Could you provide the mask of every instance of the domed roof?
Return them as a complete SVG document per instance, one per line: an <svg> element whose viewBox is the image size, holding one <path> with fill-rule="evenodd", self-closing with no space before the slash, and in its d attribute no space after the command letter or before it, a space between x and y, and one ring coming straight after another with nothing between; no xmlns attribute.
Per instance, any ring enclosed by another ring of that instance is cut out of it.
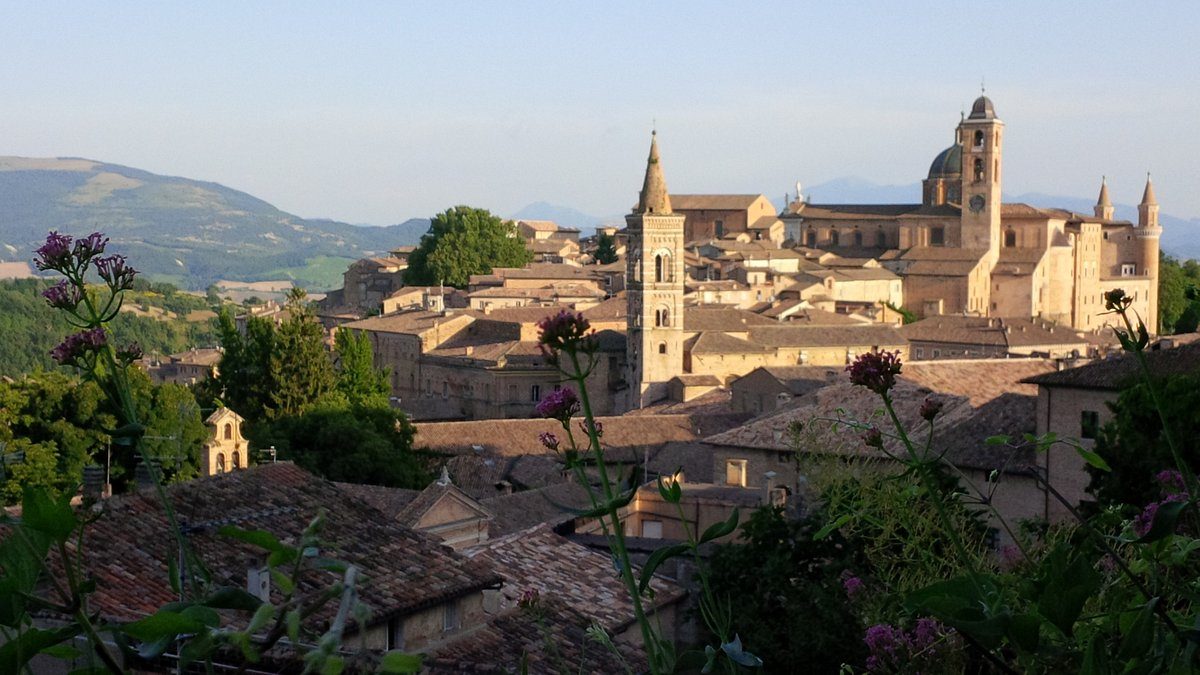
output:
<svg viewBox="0 0 1200 675"><path fill-rule="evenodd" d="M985 96L980 96L973 104L971 112L967 119L995 119L995 115L994 106L991 100Z"/></svg>
<svg viewBox="0 0 1200 675"><path fill-rule="evenodd" d="M931 165L928 175L928 179L941 178L958 178L961 174L961 146L957 143L942 151L936 156Z"/></svg>

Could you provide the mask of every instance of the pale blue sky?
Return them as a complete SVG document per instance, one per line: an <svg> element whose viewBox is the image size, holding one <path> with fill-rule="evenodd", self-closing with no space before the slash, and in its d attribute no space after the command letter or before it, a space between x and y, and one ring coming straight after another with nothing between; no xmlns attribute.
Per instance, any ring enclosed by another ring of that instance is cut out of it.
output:
<svg viewBox="0 0 1200 675"><path fill-rule="evenodd" d="M950 143L960 109L978 95L981 75L1007 129L1005 191L1093 196L1104 173L1118 202L1137 202L1149 169L1165 213L1200 218L1200 2L823 3L479 3L17 2L0 4L0 154L85 157L217 182L249 192L298 215L386 225L463 202L507 213L539 199L602 215L624 212L637 198L652 119L657 119L669 187L675 192L763 192L777 200L799 180L808 186L849 174L890 185L920 180L935 153Z"/></svg>

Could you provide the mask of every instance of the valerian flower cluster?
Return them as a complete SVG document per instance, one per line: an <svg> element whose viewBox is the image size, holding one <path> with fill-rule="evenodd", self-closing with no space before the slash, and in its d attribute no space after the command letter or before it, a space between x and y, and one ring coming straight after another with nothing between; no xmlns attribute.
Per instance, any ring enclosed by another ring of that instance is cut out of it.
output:
<svg viewBox="0 0 1200 675"><path fill-rule="evenodd" d="M538 322L539 336L539 349L548 362L557 365L560 354L564 353L569 355L582 354L592 355L598 347L595 335L595 331L591 329L589 321L580 313L573 313L563 309L558 314L546 317Z"/></svg>
<svg viewBox="0 0 1200 675"><path fill-rule="evenodd" d="M952 635L951 631L934 619L920 618L911 632L889 624L878 624L870 627L866 632L865 641L870 653L866 663L868 672L877 673L910 672L917 673L943 672L938 667L940 659L939 647Z"/></svg>
<svg viewBox="0 0 1200 675"><path fill-rule="evenodd" d="M542 417L556 420L566 425L573 416L580 412L580 402L574 390L569 387L563 387L552 392L536 405L535 411Z"/></svg>
<svg viewBox="0 0 1200 675"><path fill-rule="evenodd" d="M36 250L34 262L38 270L59 272L64 278L43 292L43 296L51 307L65 311L81 331L68 337L51 351L51 355L58 364L88 369L95 368L98 356L110 348L104 324L114 318L120 309L122 293L132 287L137 271L128 265L123 255L104 255L109 239L98 231L78 239L52 231L43 245ZM136 343L115 349L111 356L115 363L126 366L142 357L142 349ZM93 270L104 283L108 293L102 299L89 291L86 278Z"/></svg>
<svg viewBox="0 0 1200 675"><path fill-rule="evenodd" d="M866 388L879 395L884 395L895 386L896 377L901 371L900 351L891 352L886 351L870 352L861 355L850 365L846 368L852 383Z"/></svg>

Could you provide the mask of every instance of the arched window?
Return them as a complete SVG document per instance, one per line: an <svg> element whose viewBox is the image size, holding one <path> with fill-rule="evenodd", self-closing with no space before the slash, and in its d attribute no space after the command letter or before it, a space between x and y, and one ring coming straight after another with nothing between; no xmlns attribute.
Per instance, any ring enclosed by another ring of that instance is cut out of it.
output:
<svg viewBox="0 0 1200 675"><path fill-rule="evenodd" d="M855 231L853 236L854 238L854 245L857 247L861 247L863 244L863 234L859 231Z"/></svg>
<svg viewBox="0 0 1200 675"><path fill-rule="evenodd" d="M655 274L654 278L655 282L660 282L664 281L664 263L662 255L655 255Z"/></svg>
<svg viewBox="0 0 1200 675"><path fill-rule="evenodd" d="M232 424L226 423L224 427L224 439L228 440L233 438L232 431Z"/></svg>
<svg viewBox="0 0 1200 675"><path fill-rule="evenodd" d="M232 468L235 469L241 468L240 457L240 452L235 450L232 454Z"/></svg>
<svg viewBox="0 0 1200 675"><path fill-rule="evenodd" d="M974 147L979 148L983 147L984 143L984 132L981 130L976 130L974 133Z"/></svg>
<svg viewBox="0 0 1200 675"><path fill-rule="evenodd" d="M830 235L830 246L840 246L840 236L838 230L831 230Z"/></svg>
<svg viewBox="0 0 1200 675"><path fill-rule="evenodd" d="M665 342L664 343L660 343L658 347L658 353L661 354L667 354L667 346Z"/></svg>
<svg viewBox="0 0 1200 675"><path fill-rule="evenodd" d="M1005 232L1004 241L1004 247L1016 247L1017 243L1017 236L1015 230L1010 229Z"/></svg>
<svg viewBox="0 0 1200 675"><path fill-rule="evenodd" d="M225 458L223 453L218 453L216 463L216 473L222 473L226 472L226 467Z"/></svg>
<svg viewBox="0 0 1200 675"><path fill-rule="evenodd" d="M670 327L670 309L662 308L655 310L655 327Z"/></svg>
<svg viewBox="0 0 1200 675"><path fill-rule="evenodd" d="M976 159L974 163L974 179L977 183L984 180L984 163L982 159Z"/></svg>
<svg viewBox="0 0 1200 675"><path fill-rule="evenodd" d="M806 246L813 248L816 246L816 232L810 228L806 233L805 238Z"/></svg>
<svg viewBox="0 0 1200 675"><path fill-rule="evenodd" d="M876 235L876 246L880 248L885 248L887 245L887 239L885 231L879 230Z"/></svg>

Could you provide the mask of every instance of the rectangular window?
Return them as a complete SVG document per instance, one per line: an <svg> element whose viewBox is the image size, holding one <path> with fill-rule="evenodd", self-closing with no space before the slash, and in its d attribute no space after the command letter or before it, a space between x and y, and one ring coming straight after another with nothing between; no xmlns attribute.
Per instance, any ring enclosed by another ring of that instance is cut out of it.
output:
<svg viewBox="0 0 1200 675"><path fill-rule="evenodd" d="M932 358L940 358L941 356L941 350L939 349L933 349L932 352Z"/></svg>
<svg viewBox="0 0 1200 675"><path fill-rule="evenodd" d="M915 350L915 358L919 359L924 358L924 347L917 347Z"/></svg>
<svg viewBox="0 0 1200 675"><path fill-rule="evenodd" d="M531 401L536 403L540 401L540 385L535 384L531 386Z"/></svg>
<svg viewBox="0 0 1200 675"><path fill-rule="evenodd" d="M940 246L944 245L945 235L945 230L941 227L935 227L930 230L930 246Z"/></svg>
<svg viewBox="0 0 1200 675"><path fill-rule="evenodd" d="M1081 412L1081 417L1080 421L1081 425L1080 437L1083 439L1093 439L1097 438L1099 430L1099 413L1096 411L1085 410Z"/></svg>
<svg viewBox="0 0 1200 675"><path fill-rule="evenodd" d="M727 460L726 467L726 485L746 487L746 478L747 460Z"/></svg>
<svg viewBox="0 0 1200 675"><path fill-rule="evenodd" d="M663 535L662 521L654 520L643 520L641 524L642 527L641 536L647 538L661 539Z"/></svg>
<svg viewBox="0 0 1200 675"><path fill-rule="evenodd" d="M404 649L404 623L402 619L396 618L388 621L387 644L386 648L389 650L400 650Z"/></svg>
<svg viewBox="0 0 1200 675"><path fill-rule="evenodd" d="M456 630L460 627L460 621L458 601L454 600L444 605L443 618L443 631L448 632Z"/></svg>
<svg viewBox="0 0 1200 675"><path fill-rule="evenodd" d="M1121 265L1121 276L1132 276L1136 275L1136 264L1127 263Z"/></svg>

